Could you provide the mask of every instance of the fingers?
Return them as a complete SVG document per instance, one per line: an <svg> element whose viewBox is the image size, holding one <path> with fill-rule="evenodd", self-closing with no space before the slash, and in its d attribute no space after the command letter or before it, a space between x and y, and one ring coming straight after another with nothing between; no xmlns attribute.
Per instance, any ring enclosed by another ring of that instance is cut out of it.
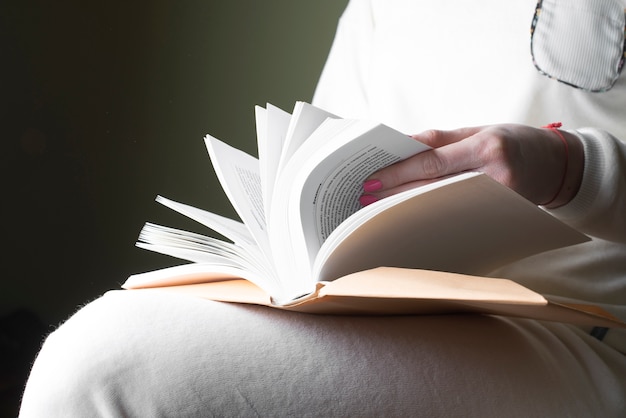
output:
<svg viewBox="0 0 626 418"><path fill-rule="evenodd" d="M361 204L366 205L390 195L452 175L470 171L480 171L535 203L561 205L569 201L579 189L584 163L584 153L578 139L565 131L561 132L563 139L548 130L513 124L504 124L480 128L467 128L451 131L427 131L412 137L432 147L432 149L385 168L371 175L362 187L365 193L361 198Z"/></svg>
<svg viewBox="0 0 626 418"><path fill-rule="evenodd" d="M457 142L458 142L476 134L485 128L479 127L467 127L458 129L446 131L442 130L428 130L418 134L411 135L412 138L421 142L433 148L437 148Z"/></svg>
<svg viewBox="0 0 626 418"><path fill-rule="evenodd" d="M364 192L381 192L396 188L405 184L436 179L449 175L475 169L480 167L481 162L476 151L476 147L474 143L467 141L458 141L421 153L380 170L372 175L369 180L364 183Z"/></svg>
<svg viewBox="0 0 626 418"><path fill-rule="evenodd" d="M437 179L433 179L416 181L405 183L393 188L387 189L382 190L378 192L367 193L366 189L366 194L360 195L359 202L362 206L366 206L386 197L394 195L402 192L408 190L426 185L443 179L438 177ZM364 190L366 187L364 184Z"/></svg>
<svg viewBox="0 0 626 418"><path fill-rule="evenodd" d="M359 198L361 205L366 206L382 198L433 182L454 174L479 169L483 163L480 150L482 134L485 128L477 127L469 127L450 131L430 130L411 136L415 139L433 148L433 149L419 154L380 170L372 175L364 182L363 187L364 194Z"/></svg>
<svg viewBox="0 0 626 418"><path fill-rule="evenodd" d="M485 128L477 127L468 127L449 131L439 130L429 130L411 136L413 138L433 148L433 149L416 155L386 168L380 170L370 176L364 185L364 192L378 192L390 190L407 183L434 179L462 171L467 171L477 167L475 147L467 141L462 141L481 132Z"/></svg>

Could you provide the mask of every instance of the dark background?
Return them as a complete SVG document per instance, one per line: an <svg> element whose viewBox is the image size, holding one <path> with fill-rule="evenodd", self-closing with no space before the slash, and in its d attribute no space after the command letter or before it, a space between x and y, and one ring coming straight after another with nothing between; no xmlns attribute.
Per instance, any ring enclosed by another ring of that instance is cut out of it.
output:
<svg viewBox="0 0 626 418"><path fill-rule="evenodd" d="M29 364L43 336L79 307L110 289L117 289L130 274L177 262L133 247L142 224L148 220L172 226L202 229L153 202L157 193L225 215L234 216L215 178L202 140L206 132L255 154L254 105L269 102L289 111L296 100L310 100L332 40L338 18L347 1L325 0L222 0L174 0L86 2L82 1L4 0L0 3L0 194L0 208L3 274L0 287L0 343L2 363L0 389L6 398L8 389L18 387L10 396L21 393L21 364Z"/></svg>

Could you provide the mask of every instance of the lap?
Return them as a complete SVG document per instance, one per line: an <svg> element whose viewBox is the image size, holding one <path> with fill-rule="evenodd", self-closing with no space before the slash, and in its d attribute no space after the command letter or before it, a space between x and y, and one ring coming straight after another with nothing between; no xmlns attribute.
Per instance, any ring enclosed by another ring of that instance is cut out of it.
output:
<svg viewBox="0 0 626 418"><path fill-rule="evenodd" d="M115 416L482 416L619 416L624 414L626 363L623 356L571 326L475 315L374 317L360 316L322 316L284 312L269 308L222 303L151 291L113 291L83 308L48 338L34 366L24 396L22 416L74 416L108 415Z"/></svg>

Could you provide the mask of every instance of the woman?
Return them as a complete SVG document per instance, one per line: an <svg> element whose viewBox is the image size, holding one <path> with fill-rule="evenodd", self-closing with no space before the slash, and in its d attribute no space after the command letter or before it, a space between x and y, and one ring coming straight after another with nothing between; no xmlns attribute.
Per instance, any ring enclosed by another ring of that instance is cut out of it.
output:
<svg viewBox="0 0 626 418"><path fill-rule="evenodd" d="M626 340L623 330L590 330L562 324L484 316L350 317L312 316L142 292L111 292L81 310L48 338L35 364L23 400L21 416L81 416L104 415L161 416L623 416L626 412ZM345 11L314 99L318 106L345 117L372 118L413 134L436 149L374 174L365 184L364 204L431 179L468 170L482 170L593 238L591 242L538 255L493 273L515 279L540 292L566 300L597 303L626 321L626 144L626 77L620 75L624 44L624 3L616 0L544 2L536 20L536 3L530 0L468 2L459 0L423 2L411 0L353 0ZM554 122L563 123L563 127L540 128ZM534 22L532 48L529 30Z"/></svg>

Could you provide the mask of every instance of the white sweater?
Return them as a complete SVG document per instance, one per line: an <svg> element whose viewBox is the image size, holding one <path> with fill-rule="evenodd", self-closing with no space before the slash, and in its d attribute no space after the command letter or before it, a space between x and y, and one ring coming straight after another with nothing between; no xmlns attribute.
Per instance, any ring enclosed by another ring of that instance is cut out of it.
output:
<svg viewBox="0 0 626 418"><path fill-rule="evenodd" d="M623 54L624 38L624 0L544 0L533 43L537 66L554 78L542 74L532 61L530 29L536 6L535 0L485 0L473 2L462 0L419 1L415 0L352 0L341 19L334 43L314 97L314 103L341 116L376 119L409 134L432 128L441 129L511 122L539 126L558 121L581 138L585 151L585 171L579 194L568 204L552 211L554 215L592 237L591 242L531 257L497 271L494 275L512 278L544 294L574 301L599 304L626 321L626 134L626 71L607 92L591 92L557 81L554 77L595 89L613 75ZM626 333L611 329L604 340L626 353Z"/></svg>

